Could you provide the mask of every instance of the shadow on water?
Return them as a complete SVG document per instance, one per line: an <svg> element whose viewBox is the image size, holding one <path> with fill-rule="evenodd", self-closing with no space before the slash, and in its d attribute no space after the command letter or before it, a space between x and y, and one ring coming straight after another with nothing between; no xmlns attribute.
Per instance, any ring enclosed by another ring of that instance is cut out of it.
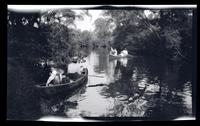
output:
<svg viewBox="0 0 200 126"><path fill-rule="evenodd" d="M67 114L66 116L65 111L68 111L69 108L76 108L77 104L77 103L81 98L81 94L85 93L85 90L86 86L81 86L81 87L69 94L62 97L52 97L49 99L44 98L40 98L40 108L42 116L48 116L46 115L51 116L49 115L54 116L58 116L67 117Z"/></svg>
<svg viewBox="0 0 200 126"><path fill-rule="evenodd" d="M81 52L87 55L86 59L86 63L82 64L88 68L90 75L96 75L92 76L88 76L88 81L86 85L78 89L72 94L63 98L42 99L37 97L37 92L34 92L30 86L39 83L38 80L46 81L46 72L42 70L32 69L35 67L25 65L20 62L8 62L8 83L7 89L8 95L7 99L8 107L7 117L11 119L36 119L43 116L54 115L64 117L143 117L147 117L151 120L168 120L183 116L194 116L192 110L192 72L191 65L183 63L181 64L173 64L165 61L165 60L154 57L135 56L130 59L123 59L109 60L108 51L107 49L100 49L92 50L86 49ZM89 85L95 85L102 84L101 86L97 86L89 87ZM95 76L103 76L99 78Z"/></svg>

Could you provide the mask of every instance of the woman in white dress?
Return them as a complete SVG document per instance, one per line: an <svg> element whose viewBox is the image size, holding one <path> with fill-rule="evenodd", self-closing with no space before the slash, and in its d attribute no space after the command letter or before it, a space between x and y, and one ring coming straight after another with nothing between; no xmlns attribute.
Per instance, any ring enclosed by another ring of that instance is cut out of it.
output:
<svg viewBox="0 0 200 126"><path fill-rule="evenodd" d="M53 84L60 84L62 82L63 78L67 77L66 76L62 74L65 72L61 69L57 69L53 67L52 66L51 71L52 71L49 78L48 79L46 83L46 86L50 86L49 85L53 80Z"/></svg>

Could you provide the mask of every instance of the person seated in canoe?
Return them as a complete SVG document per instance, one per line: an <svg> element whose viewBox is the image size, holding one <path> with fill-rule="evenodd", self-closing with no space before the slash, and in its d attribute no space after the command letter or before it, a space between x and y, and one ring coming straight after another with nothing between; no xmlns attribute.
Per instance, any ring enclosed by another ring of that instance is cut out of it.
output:
<svg viewBox="0 0 200 126"><path fill-rule="evenodd" d="M117 56L117 51L118 50L114 49L114 54L112 55Z"/></svg>
<svg viewBox="0 0 200 126"><path fill-rule="evenodd" d="M128 54L128 50L125 48L123 51L124 55L127 56Z"/></svg>
<svg viewBox="0 0 200 126"><path fill-rule="evenodd" d="M80 74L84 74L83 71L84 73L83 69L87 67L84 67L84 64L69 64L68 66L67 73L70 77L70 81L72 78L78 78L82 75Z"/></svg>
<svg viewBox="0 0 200 126"><path fill-rule="evenodd" d="M111 48L110 55L117 56L117 50L112 48L111 46Z"/></svg>
<svg viewBox="0 0 200 126"><path fill-rule="evenodd" d="M79 56L76 56L72 57L71 61L74 63L77 63L79 58L77 57Z"/></svg>
<svg viewBox="0 0 200 126"><path fill-rule="evenodd" d="M54 68L56 67L51 67L51 71L50 76L47 81L46 84L46 86L49 86L53 84L53 85L60 84L64 81L65 81L65 83L70 81L69 78L64 75L63 76L64 72L62 69Z"/></svg>
<svg viewBox="0 0 200 126"><path fill-rule="evenodd" d="M123 56L123 57L128 55L128 52L126 48L123 50L122 50L120 54L119 55L119 56Z"/></svg>
<svg viewBox="0 0 200 126"><path fill-rule="evenodd" d="M113 55L113 48L111 46L110 55Z"/></svg>

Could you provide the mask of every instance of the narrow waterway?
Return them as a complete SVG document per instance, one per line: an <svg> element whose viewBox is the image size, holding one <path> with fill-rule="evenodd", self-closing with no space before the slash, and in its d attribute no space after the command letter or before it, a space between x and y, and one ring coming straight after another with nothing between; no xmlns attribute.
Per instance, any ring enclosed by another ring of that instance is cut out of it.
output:
<svg viewBox="0 0 200 126"><path fill-rule="evenodd" d="M30 93L38 94L33 91L26 91L26 87L36 82L33 77L34 73L30 73L26 72L28 68L22 64L20 65L16 63L8 62L8 102L7 100L8 106L7 115L12 119L18 117L17 119L39 119L48 116L57 116L65 118L96 117L146 117L155 120L161 119L162 120L174 119L183 116L193 116L192 107L192 72L188 65L184 66L183 64L172 64L154 57L135 56L132 58L126 58L111 60L109 59L108 50L102 48L100 49L90 50L86 49L81 51L87 53L86 62L79 64L69 64L68 69L76 69L81 65L88 68L89 72L88 81L84 86L77 90L72 94L64 99L52 99L48 100L40 98L35 98ZM18 109L14 108L18 105Z"/></svg>

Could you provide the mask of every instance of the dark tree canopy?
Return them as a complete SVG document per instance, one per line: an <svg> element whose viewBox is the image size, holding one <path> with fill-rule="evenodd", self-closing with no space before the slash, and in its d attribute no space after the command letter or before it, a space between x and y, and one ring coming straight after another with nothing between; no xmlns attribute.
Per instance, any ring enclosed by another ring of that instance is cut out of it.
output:
<svg viewBox="0 0 200 126"><path fill-rule="evenodd" d="M175 59L179 58L184 59L188 54L191 50L193 41L192 40L192 10L183 10L171 9L170 10L106 10L104 14L110 17L116 24L116 28L113 33L114 41L113 46L120 50L126 46L132 53L137 53L155 55L165 55L171 59ZM186 45L190 46L190 49L185 49ZM148 11L148 16L146 12L147 12Z"/></svg>
<svg viewBox="0 0 200 126"><path fill-rule="evenodd" d="M125 48L127 48L130 53L135 54L161 56L165 56L170 59L187 59L191 55L193 47L192 48L193 38L192 33L193 11L191 10L170 9L166 10L104 10L103 16L96 19L94 23L95 28L94 31L82 31L76 28L75 20L77 19L84 20L83 16L86 15L91 17L87 10L83 10L81 14L77 14L73 11L69 9L56 9L43 12L33 12L29 13L15 12L8 10L8 57L28 58L32 57L38 60L42 59L45 60L49 59L63 63L68 63L70 57L77 55L77 48L81 47L104 46L117 48L118 52Z"/></svg>

